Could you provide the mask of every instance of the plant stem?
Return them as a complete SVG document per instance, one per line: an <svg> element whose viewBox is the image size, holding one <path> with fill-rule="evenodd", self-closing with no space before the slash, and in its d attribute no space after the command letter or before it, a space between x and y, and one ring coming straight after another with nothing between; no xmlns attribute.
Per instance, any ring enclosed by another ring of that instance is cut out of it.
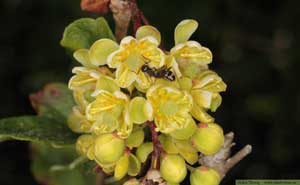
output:
<svg viewBox="0 0 300 185"><path fill-rule="evenodd" d="M148 121L147 124L149 126L151 133L153 145L153 150L151 158L151 168L154 169L159 169L160 165L160 160L159 160L162 149L161 145L158 139L158 135L156 131L155 130L156 127L153 121Z"/></svg>
<svg viewBox="0 0 300 185"><path fill-rule="evenodd" d="M187 164L186 165L187 169L191 172L195 170L195 168Z"/></svg>
<svg viewBox="0 0 300 185"><path fill-rule="evenodd" d="M137 30L142 24L141 19L141 14L137 4L136 0L128 0L129 4L131 8L132 17L133 25L133 30L135 34Z"/></svg>
<svg viewBox="0 0 300 185"><path fill-rule="evenodd" d="M234 136L234 134L235 133L231 132L225 135L225 140L223 146L217 154L206 156L202 154L201 154L199 158L199 162L200 164L205 166L210 167L218 171L222 178L227 174L229 170L244 158L249 154L251 153L252 149L251 145L247 145L242 149L230 158L231 148L236 144L233 142Z"/></svg>
<svg viewBox="0 0 300 185"><path fill-rule="evenodd" d="M113 14L113 17L115 21L116 26L115 27L115 34L117 41L121 41L120 40L127 35L128 27L129 27L129 23L131 19L132 15L132 9L131 9L129 1L115 0L111 0L110 3L110 8Z"/></svg>
<svg viewBox="0 0 300 185"><path fill-rule="evenodd" d="M141 11L140 10L140 15L142 20L145 25L150 25L150 23L146 17L145 16L143 12Z"/></svg>

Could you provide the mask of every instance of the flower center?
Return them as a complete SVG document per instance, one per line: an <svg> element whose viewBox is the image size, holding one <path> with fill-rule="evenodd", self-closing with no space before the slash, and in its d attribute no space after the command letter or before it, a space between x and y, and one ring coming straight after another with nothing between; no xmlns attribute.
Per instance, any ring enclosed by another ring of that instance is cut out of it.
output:
<svg viewBox="0 0 300 185"><path fill-rule="evenodd" d="M143 64L143 62L140 58L140 55L136 52L132 52L134 53L130 53L130 54L125 61L125 65L132 71L137 73Z"/></svg>
<svg viewBox="0 0 300 185"><path fill-rule="evenodd" d="M169 116L173 115L177 113L179 108L178 107L178 106L175 102L171 101L166 101L165 103L160 105L160 111L164 114Z"/></svg>

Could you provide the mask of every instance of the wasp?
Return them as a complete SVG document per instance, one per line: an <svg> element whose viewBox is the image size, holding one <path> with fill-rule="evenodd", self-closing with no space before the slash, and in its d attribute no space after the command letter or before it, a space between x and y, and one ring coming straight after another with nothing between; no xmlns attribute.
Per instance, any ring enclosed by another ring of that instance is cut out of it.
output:
<svg viewBox="0 0 300 185"><path fill-rule="evenodd" d="M167 68L166 66L162 66L161 68L155 69L157 68L152 68L146 64L144 64L141 69L144 73L146 73L150 76L152 76L156 78L163 78L170 81L174 81L175 80L175 76L173 72L172 73L171 68Z"/></svg>

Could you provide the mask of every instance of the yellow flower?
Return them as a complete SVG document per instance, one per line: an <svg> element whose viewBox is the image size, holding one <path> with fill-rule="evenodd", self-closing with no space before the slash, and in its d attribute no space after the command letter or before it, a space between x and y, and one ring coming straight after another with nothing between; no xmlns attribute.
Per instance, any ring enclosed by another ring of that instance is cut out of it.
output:
<svg viewBox="0 0 300 185"><path fill-rule="evenodd" d="M179 67L183 74L189 77L193 77L197 74L202 70L208 68L207 65L208 64L212 62L212 55L211 51L207 48L200 45L198 42L194 41L189 41L189 39L193 33L194 33L198 26L198 23L194 20L183 20L176 27L174 36L175 38L175 47L172 48L170 52L171 55L174 56L179 66Z"/></svg>
<svg viewBox="0 0 300 185"><path fill-rule="evenodd" d="M220 92L226 91L226 85L223 81L221 77L220 77L214 72L210 70L203 71L192 79L187 77L184 77L179 80L179 83L182 89L189 91L193 99L194 104L192 109L191 114L198 120L202 122L209 123L215 121L207 112L207 110L215 111L220 105L222 101L222 97L220 96Z"/></svg>
<svg viewBox="0 0 300 185"><path fill-rule="evenodd" d="M87 106L86 113L87 119L94 122L92 128L92 132L98 135L106 133L110 133L116 130L118 135L122 138L128 137L132 130L133 125L129 117L128 109L129 99L125 94L120 91L111 92L104 90L96 90L92 95L95 96L95 100Z"/></svg>
<svg viewBox="0 0 300 185"><path fill-rule="evenodd" d="M153 110L151 104L145 98L141 97L135 97L130 101L129 108L129 115L131 120L136 124L142 124L146 122L148 120L152 120L153 118Z"/></svg>
<svg viewBox="0 0 300 185"><path fill-rule="evenodd" d="M96 138L92 135L85 134L83 135L79 136L76 142L76 149L78 152L80 154L84 156L88 157L88 159L93 160L94 156L94 142Z"/></svg>
<svg viewBox="0 0 300 185"><path fill-rule="evenodd" d="M82 89L89 89L94 87L98 78L100 77L101 73L98 71L94 69L90 69L85 67L74 67L72 71L75 75L70 79L69 83L69 87L71 90Z"/></svg>
<svg viewBox="0 0 300 185"><path fill-rule="evenodd" d="M92 102L94 99L95 98L90 95L94 92L95 88L95 87L94 85L87 89L79 89L73 90L73 97L77 105L77 109L82 113L85 113L86 108L88 104Z"/></svg>
<svg viewBox="0 0 300 185"><path fill-rule="evenodd" d="M91 46L92 52L87 49L79 49L75 51L73 55L76 60L83 66L81 67L76 67L71 71L76 74L70 79L69 84L69 89L73 90L73 94L76 104L78 105L81 112L85 112L86 106L95 99L90 95L96 90L94 89L99 88L99 82L102 86L103 81L102 79L106 78L113 77L113 75L107 67L103 66L99 67L97 63L92 62L93 57L95 54L94 48L99 45L99 41L101 44L104 41L100 40L96 42ZM108 43L112 43L109 40ZM107 40L103 40L106 41L107 44Z"/></svg>
<svg viewBox="0 0 300 185"><path fill-rule="evenodd" d="M110 78L112 74L107 67L100 67L95 68L85 67L76 67L71 71L76 74L70 79L69 84L69 88L74 91L73 92L73 96L75 101L79 107L80 111L83 112L85 111L86 107L90 102L94 100L94 99L95 98L90 95L95 91L95 89L100 87L104 85L99 85L99 83L102 83L102 79L106 78Z"/></svg>
<svg viewBox="0 0 300 185"><path fill-rule="evenodd" d="M186 91L182 91L176 88L168 86L159 85L155 85L148 89L146 96L148 101L149 101L153 108L153 115L156 126L158 131L165 133L169 133L177 129L185 128L188 120L192 119L189 113L192 107L193 101L192 103L192 98Z"/></svg>
<svg viewBox="0 0 300 185"><path fill-rule="evenodd" d="M145 89L149 88L154 81L153 77L149 76L141 70L142 66L146 64L153 68L161 68L164 64L164 54L162 50L158 48L160 41L160 33L154 27L150 26L143 26L137 31L136 38L129 36L123 38L120 44L120 48L108 56L107 63L111 68L116 68L116 81L119 86L123 88L128 88L132 83L136 82L140 89Z"/></svg>
<svg viewBox="0 0 300 185"><path fill-rule="evenodd" d="M91 128L93 123L87 120L86 116L85 115L81 113L78 106L74 106L71 113L68 118L67 122L69 127L73 132L80 133L89 133L91 132Z"/></svg>

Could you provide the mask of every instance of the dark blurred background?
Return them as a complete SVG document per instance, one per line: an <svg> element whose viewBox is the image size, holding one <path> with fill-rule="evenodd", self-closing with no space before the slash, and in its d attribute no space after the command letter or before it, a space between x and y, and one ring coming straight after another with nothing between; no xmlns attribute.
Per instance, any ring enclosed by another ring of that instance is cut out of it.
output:
<svg viewBox="0 0 300 185"><path fill-rule="evenodd" d="M226 132L235 131L237 146L233 149L236 151L246 144L253 144L253 153L236 166L226 177L223 184L233 184L235 179L293 179L300 178L300 171L299 167L300 155L299 135L300 125L298 118L300 114L299 72L300 68L300 49L299 45L300 17L299 1L259 0L246 1L242 0L229 0L225 1L213 0L153 0L145 1L139 0L140 6L152 24L160 30L166 47L170 48L173 43L173 31L178 22L186 18L193 18L199 21L199 28L192 38L211 49L214 55L214 61L211 68L217 71L228 85L227 92L223 93L223 103L215 115L217 122L222 125ZM67 82L71 74L72 60L59 44L65 26L74 20L81 17L97 17L94 15L82 12L79 6L79 0L0 0L0 118L16 115L33 114L28 98L29 94L42 88L46 83L55 81ZM25 185L36 184L30 172L30 159L28 143L15 141L7 141L0 144L0 185L11 185L20 184ZM112 15L107 15L110 24L113 28Z"/></svg>

